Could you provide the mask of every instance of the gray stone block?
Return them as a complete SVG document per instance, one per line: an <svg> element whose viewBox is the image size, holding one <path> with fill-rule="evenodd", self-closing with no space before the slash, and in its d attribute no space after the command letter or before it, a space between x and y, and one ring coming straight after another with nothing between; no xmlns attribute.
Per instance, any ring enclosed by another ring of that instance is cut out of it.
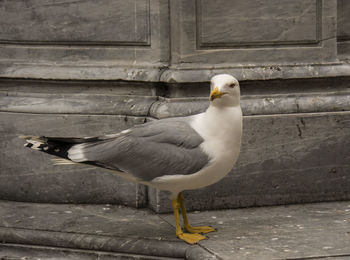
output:
<svg viewBox="0 0 350 260"><path fill-rule="evenodd" d="M201 241L201 246L211 252L215 252L215 256L219 259L226 260L265 260L288 259L303 260L307 259L314 260L320 259L335 260L349 260L350 255L349 224L350 210L349 212L350 204L348 200L343 202L335 202L267 207L247 208L243 209L196 212L189 214L190 222L196 222L196 225L208 225L216 227L219 230L215 233L208 234L210 239ZM171 222L173 216L169 215L166 219Z"/></svg>
<svg viewBox="0 0 350 260"><path fill-rule="evenodd" d="M319 19L321 15L319 9L321 4L320 1L289 1L283 2L283 8L281 8L281 2L277 0L263 3L256 1L228 1L222 0L213 2L209 0L201 0L196 2L197 27L199 31L197 35L197 48L201 49L214 47L230 48L266 46L295 45L302 45L315 44L319 40L318 30L321 25ZM288 9L288 13L284 12Z"/></svg>
<svg viewBox="0 0 350 260"><path fill-rule="evenodd" d="M336 1L322 1L316 0L283 2L283 6L279 0L270 1L263 4L259 1L220 1L216 2L205 0L183 0L170 2L171 18L171 26L177 28L172 35L172 63L181 68L192 68L204 64L212 68L213 64L223 67L232 67L232 63L243 65L260 64L280 64L306 62L317 62L336 61Z"/></svg>
<svg viewBox="0 0 350 260"><path fill-rule="evenodd" d="M82 260L174 260L174 258L170 258L129 254L124 253L104 252L92 250L71 249L65 248L52 247L44 246L35 246L16 244L6 244L2 243L0 246L0 256L2 260L30 260L47 259Z"/></svg>
<svg viewBox="0 0 350 260"><path fill-rule="evenodd" d="M66 2L59 4L51 0L40 6L35 0L1 1L0 6L0 77L15 78L94 80L122 80L152 82L191 82L206 81L214 74L226 72L236 75L238 79L260 79L324 77L349 75L349 42L348 15L349 5L346 0L308 0L286 1L272 0L263 4L256 0L246 2L221 0L217 2L205 0L192 0L168 1L164 0L116 1L107 0L102 4L97 4L90 0L85 2ZM338 58L345 61L340 63Z"/></svg>
<svg viewBox="0 0 350 260"><path fill-rule="evenodd" d="M145 96L154 96L156 91L156 83L129 81L118 81L104 80L98 81L76 80L72 81L66 80L62 81L58 80L46 80L24 79L10 79L0 78L0 91L6 93L6 92L13 95L16 93L28 93L32 95L36 93L47 94L63 94L67 95L80 94L103 95L108 96L124 95Z"/></svg>
<svg viewBox="0 0 350 260"><path fill-rule="evenodd" d="M5 10L1 15L0 36L1 42L21 43L62 44L94 45L98 44L111 46L118 45L149 45L150 40L148 33L150 29L149 1L145 0L137 1L116 1L106 0L101 4L93 1L57 3L54 1L47 1L43 5L39 2L35 0L29 0L1 4Z"/></svg>
<svg viewBox="0 0 350 260"><path fill-rule="evenodd" d="M9 223L6 226L0 225L0 241L15 244L52 247L59 248L87 250L97 253L107 252L133 255L178 258L185 256L186 252L191 247L181 241L177 240L172 226L147 210L135 210L135 209L109 205L72 205L68 204L60 205L56 204L30 203L0 202L1 208L1 219L2 223Z"/></svg>
<svg viewBox="0 0 350 260"><path fill-rule="evenodd" d="M159 72L163 66L167 65L169 54L168 33L168 2L163 0L115 1L107 0L100 3L93 1L56 3L58 2L49 0L43 4L35 0L24 1L20 0L13 2L0 2L0 44L1 52L0 71L1 77L7 75L14 78L80 79L119 79L139 81L157 81L159 77Z"/></svg>
<svg viewBox="0 0 350 260"><path fill-rule="evenodd" d="M249 80L261 80L286 79L307 79L312 78L314 79L322 77L338 77L349 76L350 72L350 65L346 62L335 62L331 64L324 63L318 64L271 64L259 66L237 66L233 65L223 68L219 66L207 66L200 64L196 67L192 67L184 69L174 68L164 70L160 78L162 82L172 83L191 82L208 82L211 77L217 74L225 73L233 75L240 81Z"/></svg>
<svg viewBox="0 0 350 260"><path fill-rule="evenodd" d="M89 114L122 115L126 118L129 116L147 116L149 108L157 99L156 97L139 96L135 95L134 96L91 94L76 94L48 93L32 93L10 92L0 92L0 111L9 111L19 113L45 113L50 114L54 113L61 114Z"/></svg>
<svg viewBox="0 0 350 260"><path fill-rule="evenodd" d="M241 81L241 104L244 115L266 115L298 113L327 112L346 111L350 111L349 77L340 77L338 78L299 79L283 80L255 81ZM189 85L186 90L181 90L182 96L191 96L194 92L197 97L181 98L177 97L179 89L176 84L167 84L170 98L161 98L156 102L153 103L149 111L149 115L158 119L168 117L189 115L199 113L205 111L209 104L208 98L209 84L205 83L194 85ZM195 92L191 89L195 86L202 91ZM173 97L171 92L175 92Z"/></svg>
<svg viewBox="0 0 350 260"><path fill-rule="evenodd" d="M210 239L201 241L198 245L189 245L175 238L174 214L156 214L146 209L140 209L136 210L131 208L111 205L89 205L53 204L10 202L0 201L0 259L9 256L19 257L27 257L31 259L94 259L98 260L129 259L147 260L151 259L168 260L172 259L205 260L209 259L236 260L245 259L249 260L292 259L307 259L348 260L350 252L349 228L350 202L317 203L313 204L270 207L264 207L188 213L190 221L194 226L209 225L217 228L217 232L206 234ZM5 260L15 260L10 257Z"/></svg>
<svg viewBox="0 0 350 260"><path fill-rule="evenodd" d="M345 60L350 58L350 18L349 14L350 6L350 2L346 0L338 0L337 3L337 34L338 50L338 54L341 59L345 59Z"/></svg>
<svg viewBox="0 0 350 260"><path fill-rule="evenodd" d="M349 178L350 164L350 135L349 130L350 112L335 112L333 113L311 113L299 114L248 116L244 116L243 133L243 140L239 159L233 170L221 181L211 186L196 191L186 191L184 194L189 210L200 210L243 207L324 201L350 199ZM166 212L171 211L171 206L167 198L168 194L150 189L149 194L150 207L158 212Z"/></svg>

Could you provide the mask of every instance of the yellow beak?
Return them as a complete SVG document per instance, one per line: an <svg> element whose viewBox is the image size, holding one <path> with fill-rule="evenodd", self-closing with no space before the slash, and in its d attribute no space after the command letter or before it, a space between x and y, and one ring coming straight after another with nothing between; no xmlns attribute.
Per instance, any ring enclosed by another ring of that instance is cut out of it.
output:
<svg viewBox="0 0 350 260"><path fill-rule="evenodd" d="M219 91L218 87L216 87L211 91L210 95L209 100L212 101L217 98L219 98L225 94L227 93L225 92L223 92Z"/></svg>

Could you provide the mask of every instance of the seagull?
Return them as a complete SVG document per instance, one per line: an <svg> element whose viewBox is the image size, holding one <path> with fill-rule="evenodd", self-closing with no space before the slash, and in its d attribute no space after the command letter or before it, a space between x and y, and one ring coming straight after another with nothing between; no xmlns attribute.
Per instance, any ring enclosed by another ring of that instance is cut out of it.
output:
<svg viewBox="0 0 350 260"><path fill-rule="evenodd" d="M59 157L61 159L56 159L56 164L85 164L103 168L123 177L127 180L170 192L170 197L174 213L175 220L176 236L191 245L208 238L203 235L216 230L209 226L203 226L195 227L190 225L187 215L182 191L187 190L198 189L216 183L229 173L237 160L240 150L242 131L242 113L240 105L240 88L238 80L227 74L220 74L211 78L209 102L209 106L204 113L183 117L176 117L157 120L145 123L117 133L94 137L76 138L21 136L26 142L25 146L37 150ZM180 214L181 210L183 221L183 230L180 223Z"/></svg>

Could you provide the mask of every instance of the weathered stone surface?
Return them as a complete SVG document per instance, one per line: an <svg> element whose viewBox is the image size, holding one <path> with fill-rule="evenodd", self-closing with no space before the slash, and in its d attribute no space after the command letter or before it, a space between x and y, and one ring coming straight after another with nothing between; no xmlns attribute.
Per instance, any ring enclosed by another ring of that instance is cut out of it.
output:
<svg viewBox="0 0 350 260"><path fill-rule="evenodd" d="M267 115L297 113L330 112L343 111L350 111L350 93L346 92L341 93L331 92L330 93L324 92L322 93L286 94L264 95L247 95L242 97L241 104L243 114L247 116L252 115ZM203 112L206 110L209 104L208 98L186 98L180 99L176 98L166 99L161 98L160 100L152 104L149 115L158 119L177 116L186 116Z"/></svg>
<svg viewBox="0 0 350 260"><path fill-rule="evenodd" d="M145 206L146 200L146 190L144 186L130 183L125 181L121 178L103 170L90 166L70 165L53 166L51 161L53 157L44 153L37 152L23 147L24 140L17 138L20 135L73 136L92 136L115 132L128 128L135 124L143 123L146 117L133 117L106 115L72 115L11 113L1 112L0 117L0 140L1 151L0 156L0 198L10 200L46 202L58 202L63 203L67 202L82 203L116 203L139 207Z"/></svg>
<svg viewBox="0 0 350 260"><path fill-rule="evenodd" d="M317 44L320 36L319 31L321 14L320 9L321 2L316 0L298 1L284 1L274 0L264 3L258 0L248 1L231 1L221 0L217 1L203 0L196 0L196 9L198 36L198 48L223 47L230 48L245 47L270 46L277 47L283 45L302 45Z"/></svg>
<svg viewBox="0 0 350 260"><path fill-rule="evenodd" d="M188 67L186 69L174 68L166 70L161 74L161 81L170 83L187 82L207 82L213 76L217 74L226 73L233 75L239 80L261 80L284 79L290 79L330 77L334 77L349 76L350 72L350 65L346 62L337 62L330 64L312 64L308 65L300 64L287 65L283 64L272 64L260 66L227 66L225 69L215 65L206 66L198 63L197 68L189 67L194 64L181 64L182 67Z"/></svg>
<svg viewBox="0 0 350 260"><path fill-rule="evenodd" d="M346 0L338 0L337 3L337 33L338 49L338 53L341 59L349 59L350 57L350 18L349 14L350 6L350 2Z"/></svg>
<svg viewBox="0 0 350 260"><path fill-rule="evenodd" d="M206 64L210 67L214 64L219 64L223 67L232 67L232 63L249 65L254 64L280 64L306 62L315 63L319 62L336 61L336 1L321 1L317 0L299 1L284 1L282 5L280 1L275 0L264 3L258 0L250 1L220 1L216 2L200 0L184 1L174 1L170 3L171 17L171 27L178 27L173 33L171 44L173 52L172 63L177 64L179 68L195 67L199 64Z"/></svg>
<svg viewBox="0 0 350 260"><path fill-rule="evenodd" d="M188 208L194 210L256 206L310 202L350 199L350 180L349 176L350 166L350 134L349 130L350 112L335 112L333 113L319 113L260 116L248 116L244 118L243 129L243 140L240 157L235 167L222 181L203 189L185 192ZM172 211L166 193L150 190L149 196L156 196L149 200L151 208L159 212Z"/></svg>
<svg viewBox="0 0 350 260"><path fill-rule="evenodd" d="M180 65L188 68L180 69L173 65L169 70L166 64L163 64L159 67L146 64L136 68L126 64L112 64L108 61L92 66L84 64L79 64L79 61L68 63L63 63L59 66L54 62L30 63L22 61L0 60L0 76L6 78L14 78L42 79L55 80L118 80L175 83L200 82L208 82L211 77L217 74L226 73L234 75L239 80L260 80L309 78L349 76L350 72L350 65L345 61L320 64L311 64L307 65L301 64L294 64L290 65L280 64L269 64L261 66L234 66L222 68L222 66L207 65L199 64L194 68L187 64Z"/></svg>
<svg viewBox="0 0 350 260"><path fill-rule="evenodd" d="M272 0L264 4L260 0L244 1L233 1L221 0L217 2L205 0L194 0L168 1L164 0L116 1L105 0L98 4L93 1L79 2L57 2L49 0L43 5L36 0L18 1L5 1L0 4L0 77L15 78L94 80L123 80L153 82L191 82L206 81L214 74L229 72L241 79L260 79L324 77L349 75L349 65L345 62L339 62L338 59L347 60L349 55L348 22L347 16L349 7L346 0L308 0L286 1Z"/></svg>
<svg viewBox="0 0 350 260"><path fill-rule="evenodd" d="M47 94L74 94L109 95L113 96L118 95L152 96L155 96L157 83L140 82L130 81L120 81L102 80L98 81L76 80L72 81L66 80L62 81L56 80L48 80L14 79L6 79L0 78L0 91L10 93L28 93L32 94L36 93Z"/></svg>
<svg viewBox="0 0 350 260"><path fill-rule="evenodd" d="M210 252L214 252L217 258L227 260L238 260L245 259L249 260L294 259L313 259L348 260L350 257L349 223L350 211L350 201L342 202L296 205L273 207L264 207L244 209L201 212L193 213L189 215L190 221L195 225L210 225L218 229L217 232L208 234L209 239L201 241L201 246ZM171 220L172 216L165 218Z"/></svg>
<svg viewBox="0 0 350 260"><path fill-rule="evenodd" d="M74 114L91 114L124 115L125 117L130 116L147 116L149 108L157 99L157 97L133 96L93 94L73 94L51 93L32 93L10 92L4 92L0 91L0 111L7 111L19 113L41 113Z"/></svg>
<svg viewBox="0 0 350 260"><path fill-rule="evenodd" d="M0 201L0 258L7 256L35 258L48 256L52 258L77 259L170 259L204 260L211 259L259 259L263 260L280 259L348 259L350 255L350 242L348 238L350 206L350 202L339 202L273 207L262 207L245 209L199 212L189 214L189 218L192 225L210 225L217 228L217 232L206 234L210 239L201 241L199 245L190 246L175 238L173 215L156 215L148 210L137 210L119 206L105 205L84 205L21 203Z"/></svg>
<svg viewBox="0 0 350 260"><path fill-rule="evenodd" d="M349 77L338 77L336 78L294 79L285 80L248 81L240 81L241 93L241 105L244 115L267 115L280 114L301 113L324 112L350 111L350 92ZM149 111L149 115L156 118L162 118L195 114L205 111L209 104L208 97L208 93L210 88L209 83L188 83L186 89L182 89L176 84L170 84L164 85L168 88L164 92L170 98L159 98L158 102L153 103ZM186 98L179 98L180 95L188 97Z"/></svg>
<svg viewBox="0 0 350 260"><path fill-rule="evenodd" d="M162 238L169 241L178 241L174 235L174 229L166 222L158 218L156 214L152 213L147 209L136 209L117 205L103 204L99 205L73 204L65 204L29 203L4 201L0 201L1 209L1 227L4 231L7 228L24 229L42 231L82 234L99 235L120 238L131 238L136 239L141 238L145 239L158 240Z"/></svg>
<svg viewBox="0 0 350 260"><path fill-rule="evenodd" d="M169 36L168 27L168 2L163 0L119 1L104 0L98 3L93 1L79 2L64 1L59 3L49 0L43 4L39 1L33 0L27 1L18 0L0 2L0 47L1 55L0 76L4 77L21 78L74 79L119 79L139 81L157 81L159 77L159 71L168 61L169 45L167 40Z"/></svg>
<svg viewBox="0 0 350 260"><path fill-rule="evenodd" d="M0 231L1 241L13 243L83 249L109 252L130 253L130 254L178 257L185 255L186 244L176 241L173 228L168 224L146 210L137 210L118 206L106 205L93 206L91 205L64 205L38 204L30 205L25 203L1 202L1 224ZM17 207L18 211L13 211L13 206ZM12 214L16 212L15 216Z"/></svg>
<svg viewBox="0 0 350 260"><path fill-rule="evenodd" d="M39 61L35 63L30 63L27 61L6 59L0 60L0 76L4 78L18 78L33 79L66 80L122 80L133 81L156 82L159 80L161 73L160 67L162 68L165 64L156 65L152 64L146 64L143 66L133 67L127 63L119 62L117 65L116 62L103 61L93 65L86 64L84 61L80 62L81 58L79 60L67 62L61 62L58 66L56 62L51 61L47 62L43 61Z"/></svg>
<svg viewBox="0 0 350 260"><path fill-rule="evenodd" d="M0 84L0 111L34 113L105 114L135 116L150 116L159 119L168 117L189 115L203 112L209 105L208 97L209 89L209 84L204 82L191 85L186 89L180 87L176 84L148 85L149 89L141 88L140 84L130 85L118 83L107 88L106 83L79 83L69 82L65 84L57 82L50 83L46 82L13 82L5 81ZM289 113L327 112L344 111L350 110L350 90L348 82L349 78L308 79L304 82L300 80L268 81L261 82L257 81L241 81L242 99L241 103L244 115L284 114ZM170 96L170 98L157 97L155 94ZM149 95L141 95L143 93Z"/></svg>
<svg viewBox="0 0 350 260"><path fill-rule="evenodd" d="M46 204L10 202L0 201L0 241L3 243L29 245L51 247L56 248L56 257L58 253L69 256L69 249L78 249L77 255L91 257L102 254L103 258L98 259L150 259L150 257L165 259L184 259L188 254L190 259L205 259L213 255L200 247L190 246L176 238L174 229L168 222L146 209L140 210L118 206L108 205L94 205ZM107 253L120 253L119 258L115 258L103 255ZM43 248L40 252L55 256L55 252ZM0 244L0 258L4 255ZM37 253L35 248L31 247L33 253ZM20 246L19 251L24 248ZM57 248L65 248L60 250Z"/></svg>
<svg viewBox="0 0 350 260"><path fill-rule="evenodd" d="M155 102L150 109L150 113L149 115L155 118L160 119L170 117L183 116L187 116L200 113L205 111L209 104L208 98L174 98L168 99L164 98L160 98L159 101Z"/></svg>
<svg viewBox="0 0 350 260"><path fill-rule="evenodd" d="M0 244L0 256L4 260L22 260L53 259L76 260L140 260L174 260L179 258L175 258L161 257L140 255L132 254L128 254L87 250L75 249L61 248L42 246L35 246L15 244Z"/></svg>
<svg viewBox="0 0 350 260"><path fill-rule="evenodd" d="M0 10L3 10L0 20L0 43L21 43L72 44L81 44L85 45L90 44L94 45L98 44L109 45L149 45L150 41L149 37L150 25L149 1L145 0L138 1L106 0L98 3L94 1L74 2L66 1L58 3L54 1L47 0L43 5L41 1L34 0L18 1L11 2L2 2L0 6Z"/></svg>

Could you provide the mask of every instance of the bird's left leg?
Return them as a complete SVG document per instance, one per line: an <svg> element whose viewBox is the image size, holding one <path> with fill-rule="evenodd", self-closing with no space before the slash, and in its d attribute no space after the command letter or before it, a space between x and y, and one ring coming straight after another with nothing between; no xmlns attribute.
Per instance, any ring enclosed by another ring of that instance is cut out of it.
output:
<svg viewBox="0 0 350 260"><path fill-rule="evenodd" d="M177 198L172 200L172 204L174 211L175 222L176 228L176 234L179 239L181 239L190 244L195 244L204 239L207 239L207 237L197 233L184 233L181 228L180 221L179 208L180 206Z"/></svg>
<svg viewBox="0 0 350 260"><path fill-rule="evenodd" d="M186 209L185 207L184 200L182 193L179 193L177 199L180 205L180 207L183 218L184 227L188 232L193 233L201 233L205 234L210 232L214 232L215 230L215 229L209 226L202 226L194 227L189 224L189 222Z"/></svg>

